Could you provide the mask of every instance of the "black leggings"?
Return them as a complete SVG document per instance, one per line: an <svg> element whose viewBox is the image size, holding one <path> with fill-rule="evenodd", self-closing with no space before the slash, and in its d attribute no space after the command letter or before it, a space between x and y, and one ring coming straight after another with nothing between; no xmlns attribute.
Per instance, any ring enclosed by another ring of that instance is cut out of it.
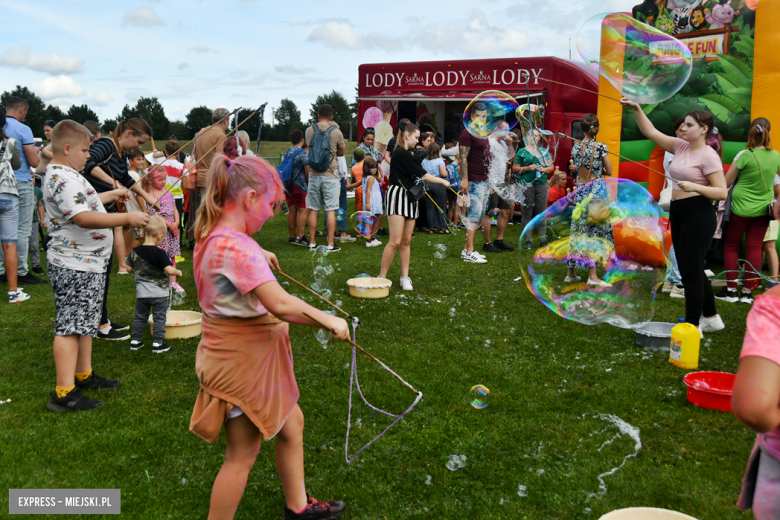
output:
<svg viewBox="0 0 780 520"><path fill-rule="evenodd" d="M671 202L670 219L672 239L686 297L686 322L698 326L701 315L709 317L717 314L712 286L704 271L704 261L717 226L716 217L711 200L703 196L696 196Z"/></svg>
<svg viewBox="0 0 780 520"><path fill-rule="evenodd" d="M109 323L109 320L107 312L107 301L108 297L109 285L110 276L112 271L114 254L113 256L113 249L107 264L104 290L101 314L100 326L102 326ZM113 233L113 227L109 231Z"/></svg>

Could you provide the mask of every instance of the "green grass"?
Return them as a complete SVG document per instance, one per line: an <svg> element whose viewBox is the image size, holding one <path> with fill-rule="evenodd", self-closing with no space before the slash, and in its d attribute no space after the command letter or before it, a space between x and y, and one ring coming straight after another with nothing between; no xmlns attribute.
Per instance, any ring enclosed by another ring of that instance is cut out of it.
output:
<svg viewBox="0 0 780 520"><path fill-rule="evenodd" d="M463 264L459 258L464 234L444 238L417 233L412 244L413 293L401 293L396 286L400 275L397 259L389 274L395 286L387 300L359 300L348 296L345 280L363 272L377 274L382 250L349 243L334 257L335 299L362 321L356 340L423 393L426 399L403 421L348 466L343 455L346 428L350 348L333 340L324 350L315 340L313 328L290 327L305 426L307 487L317 498L345 500L349 506L344 518L462 518L553 519L596 518L611 510L633 506L655 506L681 511L701 519L752 519L734 506L754 436L730 414L696 408L687 402L682 377L686 372L669 364L667 354L645 352L634 344L634 333L605 325L588 327L561 319L539 303L519 281L518 254L490 255L488 265ZM126 343L95 341L93 360L97 372L122 381L119 391L90 393L105 400L105 407L92 412L60 415L44 409L56 377L51 351L54 308L48 286L30 287L31 301L6 308L0 316L0 398L13 400L0 406L0 485L4 488L121 488L123 516L137 519L206 518L211 486L224 458L224 435L212 446L187 431L198 386L194 368L197 339L173 340L170 352L154 356L148 348L132 353ZM284 499L273 463L273 441L262 447L236 518L280 518ZM728 328L702 347L700 370L736 371L748 305L718 304ZM365 394L374 405L398 414L411 404L415 395L364 356L359 355L359 372ZM284 269L304 283L312 283L312 259L306 250L287 245L283 212L263 229L262 246L276 252ZM606 477L607 493L588 501L588 494L598 492L597 476L620 464L634 444L625 436L599 449L616 432L595 413L614 414L641 430L642 450L613 476ZM356 396L353 412L351 454L391 422L368 409ZM130 323L135 301L132 277L112 274L109 310L115 322ZM658 300L655 320L672 321L683 314L683 301L663 296ZM469 406L469 389L479 383L492 390L490 406L480 411ZM189 250L182 283L189 294L184 309L197 309ZM449 454L467 455L467 467L452 473L444 467ZM429 243L445 242L451 254L444 260L434 259ZM511 226L506 242L516 242L520 226ZM285 282L284 287L312 302L313 298ZM528 487L526 499L516 495L519 483ZM0 493L0 510L7 510L7 494Z"/></svg>

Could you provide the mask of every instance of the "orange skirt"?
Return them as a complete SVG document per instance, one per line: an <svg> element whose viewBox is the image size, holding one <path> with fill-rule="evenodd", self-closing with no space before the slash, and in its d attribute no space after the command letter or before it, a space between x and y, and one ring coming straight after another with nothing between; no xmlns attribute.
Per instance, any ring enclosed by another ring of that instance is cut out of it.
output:
<svg viewBox="0 0 780 520"><path fill-rule="evenodd" d="M197 397L189 430L210 443L215 441L228 417L228 412L235 406L239 407L260 431L266 441L277 434L299 398L299 391L295 380L291 347L288 334L288 324L279 320L270 314L254 318L222 319L210 318L204 314L202 318L202 335L196 357L196 371L201 389Z"/></svg>

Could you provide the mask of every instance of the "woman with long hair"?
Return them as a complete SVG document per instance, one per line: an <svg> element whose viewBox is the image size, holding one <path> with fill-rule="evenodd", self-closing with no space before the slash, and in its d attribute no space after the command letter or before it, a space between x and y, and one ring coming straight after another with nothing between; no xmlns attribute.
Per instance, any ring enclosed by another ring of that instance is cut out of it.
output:
<svg viewBox="0 0 780 520"><path fill-rule="evenodd" d="M716 215L711 201L724 200L727 196L726 182L720 155L707 141L714 138L718 142L720 136L716 133L712 114L706 111L692 111L686 116L682 138L667 136L655 128L637 103L623 97L621 103L632 108L641 132L661 148L676 155L668 168L673 181L672 201L670 207L670 224L686 300L686 321L698 327L702 333L722 330L725 326L716 309L712 286L704 271L704 261L716 227Z"/></svg>
<svg viewBox="0 0 780 520"><path fill-rule="evenodd" d="M759 285L758 271L761 269L763 241L770 222L769 209L774 198L774 189L773 182L780 169L780 153L773 149L770 135L771 123L766 118L760 117L751 122L748 136L747 149L739 152L732 163L726 178L727 186L733 186L731 216L725 229L724 244L724 265L726 269L728 284L715 298L732 303L738 301L746 303L753 303L752 290ZM745 240L746 259L745 272L748 279L744 282L741 297L737 297L736 282L739 253L744 236Z"/></svg>
<svg viewBox="0 0 780 520"><path fill-rule="evenodd" d="M128 173L127 153L143 146L152 136L152 130L146 121L140 118L133 118L126 121L120 121L111 136L97 139L90 146L89 157L83 174L98 193L104 193L123 186L138 195L150 206L155 206L156 200L143 189ZM107 315L107 302L110 276L106 277L103 305L98 338L110 340L127 340L131 336L125 332L129 330L129 325L112 324ZM107 272L111 272L114 254L124 263L125 251L122 227L114 228L115 238L113 252L107 264ZM105 206L107 213L118 213L119 209L116 203L110 203Z"/></svg>
<svg viewBox="0 0 780 520"><path fill-rule="evenodd" d="M370 157L378 163L381 163L383 159L383 154L374 146L375 138L375 128L366 128L361 136L358 148L361 148L365 153L365 157ZM353 155L351 167L358 163Z"/></svg>
<svg viewBox="0 0 780 520"><path fill-rule="evenodd" d="M412 282L409 276L411 241L419 211L419 205L409 191L418 180L450 187L447 180L429 175L415 159L411 151L420 137L418 126L408 123L401 131L392 157L389 181L390 185L387 192L385 207L390 232L388 241L383 253L379 277L385 278L395 256L396 251L400 250L401 277L400 283L403 290L413 290Z"/></svg>

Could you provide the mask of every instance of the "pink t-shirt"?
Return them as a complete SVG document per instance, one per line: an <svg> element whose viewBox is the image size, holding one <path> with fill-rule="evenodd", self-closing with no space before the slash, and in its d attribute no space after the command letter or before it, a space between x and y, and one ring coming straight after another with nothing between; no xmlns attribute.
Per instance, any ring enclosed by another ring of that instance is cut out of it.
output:
<svg viewBox="0 0 780 520"><path fill-rule="evenodd" d="M739 359L750 356L760 357L780 365L780 313L780 297L766 294L756 298L754 305L747 317L747 328L743 347ZM780 426L764 435L764 442L766 447L775 458L780 459Z"/></svg>
<svg viewBox="0 0 780 520"><path fill-rule="evenodd" d="M677 138L674 142L674 158L669 167L669 173L675 181L686 181L705 186L711 186L707 175L723 170L723 164L717 152L708 145L696 152L690 153L690 145L687 141ZM680 190L679 186L677 182L673 182L671 187L675 190Z"/></svg>
<svg viewBox="0 0 780 520"><path fill-rule="evenodd" d="M269 313L252 291L262 284L276 280L259 244L252 238L230 227L221 226L213 229L208 236L197 243L194 252L194 273L200 305L206 315L213 318L250 318L264 315Z"/></svg>

